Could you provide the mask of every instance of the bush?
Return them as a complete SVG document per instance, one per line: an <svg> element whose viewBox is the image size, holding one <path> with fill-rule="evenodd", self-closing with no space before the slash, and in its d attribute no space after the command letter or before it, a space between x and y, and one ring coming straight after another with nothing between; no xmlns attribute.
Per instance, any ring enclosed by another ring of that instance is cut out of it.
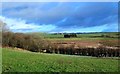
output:
<svg viewBox="0 0 120 74"><path fill-rule="evenodd" d="M46 47L50 44L47 44L46 40L39 38L41 37L29 35L27 34L19 33L5 32L4 32L2 36L2 45L4 46L15 47L25 49L31 51L36 52L40 51L39 52L43 49L45 49L45 47Z"/></svg>

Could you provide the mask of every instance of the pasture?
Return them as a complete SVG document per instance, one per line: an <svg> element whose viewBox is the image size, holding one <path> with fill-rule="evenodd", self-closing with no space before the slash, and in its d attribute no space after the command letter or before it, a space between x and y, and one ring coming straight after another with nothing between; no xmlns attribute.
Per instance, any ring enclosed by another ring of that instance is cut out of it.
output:
<svg viewBox="0 0 120 74"><path fill-rule="evenodd" d="M95 38L99 39L100 38L101 39L106 38L106 39L110 38L111 39L115 39L119 37L119 33L117 32L94 32L96 33L92 32L94 33L78 33L80 34L76 33L77 37L76 39L78 39L91 38L89 39ZM64 38L64 34L70 34L68 33L41 33L37 32L35 33L27 33L30 34L35 35L42 36L47 39L66 39L68 38ZM73 38L72 38L70 39L75 39Z"/></svg>
<svg viewBox="0 0 120 74"><path fill-rule="evenodd" d="M118 42L120 41L118 38L120 37L119 33L117 32L97 32L93 33L85 33L77 34L76 33L77 37L69 38L64 38L64 33L50 33L52 34L46 33L30 33L28 34L36 35L40 37L42 37L47 40L53 43L68 43L68 44L72 42L76 44L77 45L78 43L78 45L86 47L87 46L97 46L100 44L98 43L103 43L107 45L114 46L112 47L116 46L120 46Z"/></svg>
<svg viewBox="0 0 120 74"><path fill-rule="evenodd" d="M35 52L31 52L24 50L19 50L15 48L2 48L3 53L2 58L2 65L3 63L2 70L4 72L116 72L120 71L118 69L118 61L119 61L117 57L111 58L113 57L109 58L100 58L94 57L80 56L68 55L54 54L50 54Z"/></svg>

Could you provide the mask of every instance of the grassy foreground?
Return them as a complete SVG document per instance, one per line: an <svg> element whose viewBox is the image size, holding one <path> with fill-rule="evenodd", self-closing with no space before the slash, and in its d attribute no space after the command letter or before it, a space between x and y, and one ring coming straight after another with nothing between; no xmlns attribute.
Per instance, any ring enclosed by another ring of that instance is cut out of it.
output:
<svg viewBox="0 0 120 74"><path fill-rule="evenodd" d="M2 48L0 46L0 74L2 73Z"/></svg>
<svg viewBox="0 0 120 74"><path fill-rule="evenodd" d="M90 57L76 56L72 55L68 56L70 55L53 54L37 53L26 51L20 50L22 51L18 50L14 50L11 48L3 48L2 50L3 52L2 59L3 57L2 62L3 66L2 67L2 71L5 72L117 72L118 70L118 59L114 58L102 58Z"/></svg>

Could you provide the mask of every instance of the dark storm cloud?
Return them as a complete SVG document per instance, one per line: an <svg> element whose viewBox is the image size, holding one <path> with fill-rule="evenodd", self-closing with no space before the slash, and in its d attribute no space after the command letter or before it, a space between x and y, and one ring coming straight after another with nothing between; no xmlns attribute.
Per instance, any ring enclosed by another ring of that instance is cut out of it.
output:
<svg viewBox="0 0 120 74"><path fill-rule="evenodd" d="M63 3L55 2L48 2L42 3L43 2L39 3L3 3L3 16L13 18L19 18L25 20L26 20L27 23L45 24L52 24L59 28L65 29L66 28L71 28L84 27L82 28L98 26L106 24L112 24L116 23L117 25L118 9L118 3L108 2L67 2Z"/></svg>
<svg viewBox="0 0 120 74"><path fill-rule="evenodd" d="M117 12L118 8L117 3L85 3L89 5L87 5L79 8L77 10L66 19L66 21L59 23L59 25L63 25L67 27L68 26L79 26L86 27L97 26L101 25L106 24L116 23L117 21L117 17L118 13Z"/></svg>

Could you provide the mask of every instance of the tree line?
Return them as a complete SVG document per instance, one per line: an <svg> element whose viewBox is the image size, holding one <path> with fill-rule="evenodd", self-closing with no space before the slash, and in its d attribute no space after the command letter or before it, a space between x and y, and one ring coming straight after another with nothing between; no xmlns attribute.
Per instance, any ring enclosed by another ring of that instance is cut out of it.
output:
<svg viewBox="0 0 120 74"><path fill-rule="evenodd" d="M48 44L49 42L37 36L30 35L30 34L16 33L8 32L4 32L2 35L2 46L5 47L3 46L14 47L21 48L27 50L35 52L40 52L42 48L43 49L44 47L48 47Z"/></svg>
<svg viewBox="0 0 120 74"><path fill-rule="evenodd" d="M21 48L25 50L28 50L34 52L42 52L49 53L64 54L75 55L88 56L103 57L119 57L120 55L120 51L119 49L107 48L103 47L103 46L96 48L84 48L78 47L80 48L75 48L75 46L73 45L67 46L69 47L65 47L62 45L56 45L51 43L50 41L42 39L41 37L35 36L29 34L17 33L8 32L4 32L2 35L2 46L5 47L3 46L14 47Z"/></svg>
<svg viewBox="0 0 120 74"><path fill-rule="evenodd" d="M120 56L120 52L119 48L108 48L104 46L101 46L97 48L92 47L94 48L84 47L75 48L74 45L70 45L69 47L64 47L63 45L59 46L57 45L53 45L51 49L52 50L48 50L45 52L50 53L63 54L75 55L86 56L100 57L119 57Z"/></svg>

